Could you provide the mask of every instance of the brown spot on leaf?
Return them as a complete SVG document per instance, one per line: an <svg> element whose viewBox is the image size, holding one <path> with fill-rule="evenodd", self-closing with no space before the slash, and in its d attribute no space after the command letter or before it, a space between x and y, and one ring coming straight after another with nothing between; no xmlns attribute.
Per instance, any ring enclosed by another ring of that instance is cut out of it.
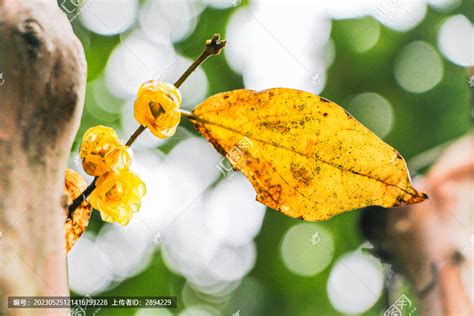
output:
<svg viewBox="0 0 474 316"><path fill-rule="evenodd" d="M278 209L279 207L279 202L281 195L281 185L274 185L272 186L271 186L266 190L262 188L258 190L257 200L261 202L274 209Z"/></svg>
<svg viewBox="0 0 474 316"><path fill-rule="evenodd" d="M278 120L279 121L267 122L263 122L259 125L266 128L271 129L277 132L282 133L287 133L292 130L291 129L287 124Z"/></svg>
<svg viewBox="0 0 474 316"><path fill-rule="evenodd" d="M306 186L310 185L312 178L309 172L305 167L301 167L295 163L291 163L290 168L293 178L295 179Z"/></svg>
<svg viewBox="0 0 474 316"><path fill-rule="evenodd" d="M403 196L401 195L397 197L396 200L396 205L401 206L406 204L406 202Z"/></svg>

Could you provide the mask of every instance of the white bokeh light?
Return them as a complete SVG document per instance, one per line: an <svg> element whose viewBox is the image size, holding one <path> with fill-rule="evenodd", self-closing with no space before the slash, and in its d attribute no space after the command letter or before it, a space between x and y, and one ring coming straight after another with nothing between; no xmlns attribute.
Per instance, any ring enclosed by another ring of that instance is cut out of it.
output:
<svg viewBox="0 0 474 316"><path fill-rule="evenodd" d="M128 37L113 50L106 67L105 78L106 85L109 91L115 96L124 99L131 99L132 103L137 90L143 82L153 79L174 83L179 77L192 62L192 60L183 56L177 55L170 42L158 43L151 42L140 32L136 32ZM203 68L199 68L192 73L180 89L183 101L183 107L191 109L204 99L207 95L208 81Z"/></svg>
<svg viewBox="0 0 474 316"><path fill-rule="evenodd" d="M406 31L418 25L423 19L426 13L426 3L424 0L420 1L383 0L361 0L357 1L347 0L318 0L318 6L324 14L334 19L345 19L358 18L366 16L372 16L388 27L397 31ZM306 2L313 4L312 0Z"/></svg>
<svg viewBox="0 0 474 316"><path fill-rule="evenodd" d="M202 67L199 67L189 76L180 88L180 90L182 97L182 108L192 109L199 103L204 100L207 94L208 82L206 75ZM156 79L173 83L183 74L188 67L192 64L193 60L179 55L176 55L172 65L160 73L158 75Z"/></svg>
<svg viewBox="0 0 474 316"><path fill-rule="evenodd" d="M241 4L241 0L204 0L208 7L210 7L218 9L227 9L232 7L236 7Z"/></svg>
<svg viewBox="0 0 474 316"><path fill-rule="evenodd" d="M199 181L202 189L203 190L212 184L219 176L219 171L217 165L221 157L211 145L207 141L200 137L189 137L178 143L168 154L166 158L164 168L172 169L173 170L177 168L183 173L191 175Z"/></svg>
<svg viewBox="0 0 474 316"><path fill-rule="evenodd" d="M245 276L254 266L256 258L256 248L255 243L251 242L247 244L239 246L230 246L221 244L212 259L212 265L209 269L217 279L225 281L234 281L239 280Z"/></svg>
<svg viewBox="0 0 474 316"><path fill-rule="evenodd" d="M365 312L375 304L382 294L384 277L382 267L380 262L369 256L357 251L340 258L335 264L330 273L327 285L327 292L330 300L335 309L342 313L349 314L359 314Z"/></svg>
<svg viewBox="0 0 474 316"><path fill-rule="evenodd" d="M326 66L324 62L324 50L329 39L330 21L317 6L306 3L299 3L293 6L288 6L280 3L252 2L249 7L240 10L232 16L227 28L227 37L229 44L226 50L226 58L233 69L243 74L245 86L257 90L275 87L287 87L311 91L318 93L324 89L326 74ZM291 24L281 22L290 16L296 17ZM311 41L306 40L311 37Z"/></svg>
<svg viewBox="0 0 474 316"><path fill-rule="evenodd" d="M240 245L245 244L252 240L260 230L263 220L265 212L265 206L254 199L256 195L255 191L247 179L242 174L238 173L233 175L231 179L227 178L219 183L217 187L211 193L206 211L207 224L211 233L216 237L231 245Z"/></svg>
<svg viewBox="0 0 474 316"><path fill-rule="evenodd" d="M432 46L425 42L417 41L409 44L403 48L396 58L394 65L394 72L395 78L399 85L406 90L413 93L423 93L435 87L442 79L444 70L442 61L438 53Z"/></svg>
<svg viewBox="0 0 474 316"><path fill-rule="evenodd" d="M310 223L303 223L292 226L284 235L280 250L283 261L288 269L292 272L298 275L308 277L318 274L328 266L332 260L334 253L334 244L332 234L320 224Z"/></svg>
<svg viewBox="0 0 474 316"><path fill-rule="evenodd" d="M319 93L323 90L326 83L326 69L331 64L327 62L326 52L331 26L330 18L338 19L343 18L356 18L364 16L373 16L388 27L398 31L406 31L418 25L423 19L426 13L426 1L394 1L390 0L380 1L370 0L354 2L352 1L340 0L338 1L320 1L318 7L308 1L298 2L291 6L268 1L256 1L238 11L231 17L227 29L227 37L229 44L226 50L226 57L231 68L243 75L245 86L252 89L259 90L275 87L283 87L294 88ZM380 35L380 27L377 23L369 22L372 26L359 32L366 39L354 41L354 50L358 52L365 52L376 44ZM290 24L281 22L293 16L297 17Z"/></svg>
<svg viewBox="0 0 474 316"><path fill-rule="evenodd" d="M135 32L122 41L112 52L107 63L105 73L105 78L107 86L110 92L116 96L124 99L134 97L141 84L147 80L154 79L171 67L176 60L176 54L172 46L163 44L156 44L147 40L147 39L141 32Z"/></svg>
<svg viewBox="0 0 474 316"><path fill-rule="evenodd" d="M144 223L140 221L136 214L131 220L128 225L124 227L117 224L109 224L104 226L98 234L96 243L103 253L107 255L111 262L110 268L114 275L114 280L121 280L140 273L143 269L147 267L151 258L152 242L151 233Z"/></svg>
<svg viewBox="0 0 474 316"><path fill-rule="evenodd" d="M162 249L165 262L170 269L189 277L195 278L205 283L205 277L201 273L211 261L218 247L218 240L214 239L208 238L208 231L203 223L203 219L201 215L204 205L200 199L187 207L183 207L182 211L177 215L164 232L163 243Z"/></svg>
<svg viewBox="0 0 474 316"><path fill-rule="evenodd" d="M93 235L87 232L85 232L78 240L68 254L68 263L69 285L71 289L77 293L92 295L100 292L106 289L113 280L113 276L112 263L109 257L103 253L101 248L96 245Z"/></svg>
<svg viewBox="0 0 474 316"><path fill-rule="evenodd" d="M195 1L149 0L141 7L139 14L139 22L142 30L150 40L158 42L165 42L169 41L176 42L185 39L194 29L197 22L197 17L204 8L204 4L199 1Z"/></svg>
<svg viewBox="0 0 474 316"><path fill-rule="evenodd" d="M253 242L239 246L228 245L224 241L213 236L204 222L206 218L205 210L207 198L203 198L186 208L164 232L162 251L164 260L169 269L186 277L193 288L201 292L216 296L226 295L237 288L239 282L253 267L255 263L256 251Z"/></svg>
<svg viewBox="0 0 474 316"><path fill-rule="evenodd" d="M153 176L157 179L148 192L154 201L156 195L156 205L150 205L144 198L142 211L139 215L144 222L154 222L152 230L156 231L162 241L160 245L165 263L169 269L186 277L189 283L196 291L218 297L227 295L236 289L240 281L253 267L255 263L256 251L253 239L261 228L265 206L255 203L255 192L241 175L234 175L231 180L223 179L215 188L211 186L220 175L217 165L221 158L205 140L195 137L181 141L171 151ZM243 213L248 208L256 213L247 216ZM235 222L231 230L227 224L230 220ZM215 210L223 212L226 208L230 211L219 214ZM219 223L226 227L224 231Z"/></svg>
<svg viewBox="0 0 474 316"><path fill-rule="evenodd" d="M182 294L182 298L184 305L189 306L195 304L196 302L200 302L204 301L212 303L221 303L227 301L235 290L238 289L241 283L241 280L233 281L229 282L225 282L221 280L215 280L212 282L208 282L212 278L209 276L207 276L208 281L207 285L204 285L199 283L191 283L195 281L188 279L188 281L183 288Z"/></svg>
<svg viewBox="0 0 474 316"><path fill-rule="evenodd" d="M147 186L147 193L142 200L142 206L140 212L136 214L141 221L145 222L152 231L153 237L159 232L162 231L175 220L177 216L203 192L204 188L195 174L187 172L184 165L178 164L171 164L167 158L163 159L159 150L147 150L137 151L136 149L134 162L130 168L139 174Z"/></svg>
<svg viewBox="0 0 474 316"><path fill-rule="evenodd" d="M382 0L377 2L372 8L372 15L384 25L396 31L405 32L417 26L425 17L427 10L427 5L424 0L420 1L417 0L413 1L389 0Z"/></svg>
<svg viewBox="0 0 474 316"><path fill-rule="evenodd" d="M159 233L164 234L168 228L182 213L185 214L189 207L200 200L207 187L202 187L202 182L195 175L187 173L184 169L179 166L171 166L165 163L154 170L148 170L144 177L152 180L147 185L147 194L142 201L142 209L139 215L142 220L147 222L153 229L155 235ZM175 229L171 225L170 230Z"/></svg>
<svg viewBox="0 0 474 316"><path fill-rule="evenodd" d="M368 15L370 12L377 4L381 0L361 0L357 1L345 0L321 0L323 1L318 1L318 5L324 8L325 12L330 16L335 19L341 19L356 18Z"/></svg>
<svg viewBox="0 0 474 316"><path fill-rule="evenodd" d="M452 11L458 7L462 4L462 0L428 0L429 5L439 11L444 12Z"/></svg>
<svg viewBox="0 0 474 316"><path fill-rule="evenodd" d="M474 65L474 27L466 16L462 15L456 15L447 19L441 26L438 36L438 46L443 55L452 62L465 67Z"/></svg>
<svg viewBox="0 0 474 316"><path fill-rule="evenodd" d="M135 20L138 8L138 0L117 0L113 1L109 0L91 0L84 4L84 8L79 16L80 21L85 27L93 32L103 35L112 35L119 34L127 30L131 26L132 26Z"/></svg>
<svg viewBox="0 0 474 316"><path fill-rule="evenodd" d="M382 138L388 134L392 128L394 119L393 110L390 102L380 95L372 92L363 93L356 96L350 100L346 108L356 119L377 135Z"/></svg>

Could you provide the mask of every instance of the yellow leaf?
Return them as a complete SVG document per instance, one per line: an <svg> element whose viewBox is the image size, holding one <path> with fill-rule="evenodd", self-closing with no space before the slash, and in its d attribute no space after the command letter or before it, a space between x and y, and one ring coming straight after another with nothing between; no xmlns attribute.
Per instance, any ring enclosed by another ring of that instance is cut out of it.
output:
<svg viewBox="0 0 474 316"><path fill-rule="evenodd" d="M412 187L405 162L399 153L354 119L351 115L338 105L321 97L302 91L283 88L277 88L258 92L250 90L237 90L214 95L195 108L190 119L193 124L219 152L227 157L235 169L241 170L251 182L257 193L258 201L291 217L312 221L325 220L346 211L372 205L389 207L420 202L427 198L426 194L418 192Z"/></svg>
<svg viewBox="0 0 474 316"><path fill-rule="evenodd" d="M74 212L71 218L67 218L64 226L65 230L66 250L68 253L70 250L86 229L88 225L92 208L90 204L84 200ZM64 192L66 201L64 209L65 214L67 217L68 211L67 205L71 204L73 200L77 198L86 188L87 184L80 174L75 171L70 169L66 169L65 174L65 183Z"/></svg>

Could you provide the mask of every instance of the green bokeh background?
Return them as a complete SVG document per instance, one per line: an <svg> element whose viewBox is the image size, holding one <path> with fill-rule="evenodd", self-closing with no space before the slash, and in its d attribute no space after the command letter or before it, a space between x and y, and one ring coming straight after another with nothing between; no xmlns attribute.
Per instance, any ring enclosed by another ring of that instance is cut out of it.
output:
<svg viewBox="0 0 474 316"><path fill-rule="evenodd" d="M354 52L350 44L350 37L356 32L361 33L367 23L380 23L370 17L332 21L331 37L337 51L335 61L329 69L325 88L321 95L343 106L350 96L369 91L380 93L392 102L395 120L393 128L385 140L408 159L424 151L459 137L470 130L472 105L467 70L443 58L444 74L442 81L434 88L425 93L415 94L403 90L397 83L393 74L394 61L402 46L417 40L423 40L437 48L437 35L439 27L446 15L428 8L427 16L419 25L407 32L396 32L381 25L380 38L374 47L363 53ZM329 301L326 291L326 284L332 264L342 255L359 247L364 240L359 229L358 222L361 212L357 211L338 216L320 224L333 233L335 245L334 259L329 267L314 277L303 277L290 273L282 261L279 250L282 237L289 228L300 221L283 216L279 212L267 211L262 228L256 239L257 249L257 261L254 268L227 302L214 305L225 315L232 315L236 310L240 310L240 315L339 315ZM127 280L101 295L119 296L160 296L169 295L178 297L178 309L170 311L177 315L183 309L182 294L186 279L169 271L164 264L160 252L156 251L150 266L138 275ZM239 7L222 10L208 8L203 11L194 32L185 40L175 44L176 50L182 55L193 58L199 54L206 39L214 33L219 33L225 38L227 24L231 15L248 4L244 2ZM84 45L88 64L88 82L101 76L111 51L120 41L122 36L103 36L92 33L75 20L73 24L74 30ZM243 87L242 77L231 70L222 55L205 63L203 67L209 81L208 95ZM83 132L89 127L105 123L95 118L103 114L108 125L120 130L120 116L100 111L88 92L81 126L72 150L77 150ZM448 15L462 14L473 19L474 7L470 1L463 1L462 5ZM363 315L380 315L386 308L386 295L382 299ZM108 309L101 311L99 315L133 315L135 310ZM89 227L89 232L98 232L103 224L95 211ZM103 95L109 106L122 106L122 101L114 98L104 88ZM253 281L258 280L263 288L262 295L252 295ZM180 139L167 142L161 150L167 152ZM184 119L183 124L191 133L198 134ZM213 305L195 296L196 304ZM98 111L94 118L87 111ZM413 299L410 290L405 290Z"/></svg>

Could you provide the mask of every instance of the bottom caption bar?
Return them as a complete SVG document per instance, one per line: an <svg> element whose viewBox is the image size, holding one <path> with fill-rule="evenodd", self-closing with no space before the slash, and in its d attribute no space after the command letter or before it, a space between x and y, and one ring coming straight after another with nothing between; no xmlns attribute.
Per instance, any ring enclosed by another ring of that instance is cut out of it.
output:
<svg viewBox="0 0 474 316"><path fill-rule="evenodd" d="M50 296L46 297L28 296L13 296L8 298L8 308L73 308L77 307L82 309L91 308L173 308L177 308L177 298L168 296L164 297L124 297L93 297L89 296L78 298L80 297L72 297Z"/></svg>

